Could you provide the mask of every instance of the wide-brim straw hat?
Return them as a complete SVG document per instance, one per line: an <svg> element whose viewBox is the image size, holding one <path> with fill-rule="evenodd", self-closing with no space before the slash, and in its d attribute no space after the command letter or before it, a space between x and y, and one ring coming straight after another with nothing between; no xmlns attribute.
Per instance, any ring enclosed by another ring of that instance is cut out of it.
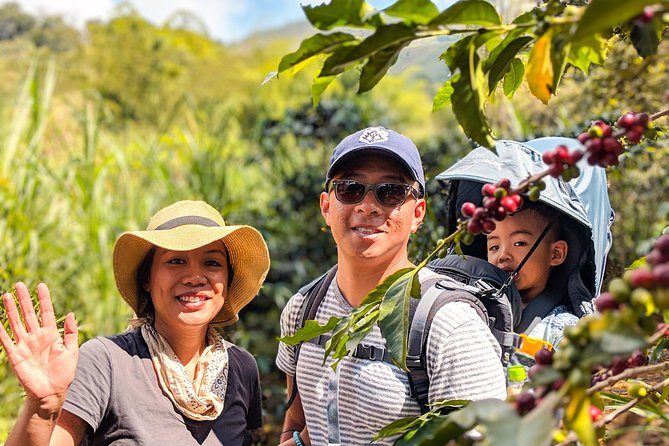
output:
<svg viewBox="0 0 669 446"><path fill-rule="evenodd" d="M233 278L228 290L223 307L210 324L227 325L238 321L238 312L257 295L269 269L270 261L267 246L260 232L254 228L246 225L228 226L218 211L203 201L179 201L159 211L151 218L145 231L129 231L120 235L114 247L113 258L114 275L119 292L137 315L146 305L145 298L140 296L137 280L137 271L144 258L154 246L177 251L190 251L220 240L225 244L233 273Z"/></svg>

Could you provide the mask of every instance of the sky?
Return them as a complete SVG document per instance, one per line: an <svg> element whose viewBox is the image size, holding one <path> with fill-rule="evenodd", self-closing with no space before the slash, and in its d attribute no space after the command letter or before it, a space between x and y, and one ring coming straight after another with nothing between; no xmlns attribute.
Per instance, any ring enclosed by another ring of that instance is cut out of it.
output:
<svg viewBox="0 0 669 446"><path fill-rule="evenodd" d="M256 31L280 26L289 23L306 19L300 4L322 4L325 0L132 0L128 2L145 18L155 24L161 24L174 12L180 10L188 10L203 20L211 37L222 42L229 43L241 40ZM71 24L81 29L87 20L96 19L107 20L122 0L0 0L0 3L17 2L23 10L34 15L60 15ZM371 5L379 9L392 5L393 0L366 0ZM436 0L435 3L441 10L449 0Z"/></svg>

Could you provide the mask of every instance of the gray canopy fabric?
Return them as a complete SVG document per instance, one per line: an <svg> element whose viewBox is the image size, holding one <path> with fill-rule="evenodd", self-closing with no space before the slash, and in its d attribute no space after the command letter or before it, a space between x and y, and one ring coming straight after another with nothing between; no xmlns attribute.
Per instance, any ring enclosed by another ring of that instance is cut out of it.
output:
<svg viewBox="0 0 669 446"><path fill-rule="evenodd" d="M614 215L609 202L604 168L590 166L582 159L578 165L581 170L580 176L567 183L560 179L545 176L546 188L541 194L540 200L569 218L564 221L573 223L566 230L570 238L569 243L572 269L577 271L587 291L580 289L578 293L570 293L572 305L578 317L593 312L592 300L600 291L607 256L611 242L610 228ZM502 139L496 143L496 154L485 148L476 148L450 168L435 177L442 185L449 188L449 208L447 212L447 224L450 231L454 230L460 217L460 206L466 201L481 204L481 184L497 182L500 178L509 178L513 188L531 175L545 170L546 166L541 159L542 153L562 143L571 149L581 146L577 140L559 137L537 139L524 143ZM485 259L485 236L478 236L472 247L464 247L464 253ZM570 283L574 281L574 277L565 277Z"/></svg>

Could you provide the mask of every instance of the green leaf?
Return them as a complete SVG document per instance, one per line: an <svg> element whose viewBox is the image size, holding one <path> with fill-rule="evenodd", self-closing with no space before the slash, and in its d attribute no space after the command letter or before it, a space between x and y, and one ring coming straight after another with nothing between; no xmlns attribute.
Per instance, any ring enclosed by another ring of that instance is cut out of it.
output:
<svg viewBox="0 0 669 446"><path fill-rule="evenodd" d="M493 43L493 47L489 49L489 55L485 60L483 66L484 72L489 72L490 68L493 63L499 56L502 51L506 48L513 42L524 35L527 31L523 28L516 28L507 33L501 41L502 42L495 42L495 40L491 40L488 44Z"/></svg>
<svg viewBox="0 0 669 446"><path fill-rule="evenodd" d="M394 24L379 28L376 32L362 41L359 45L348 48L342 48L342 51L337 51L325 61L322 72L323 75L339 74L364 59L371 57L376 53L400 45L406 45L416 38L415 32L415 28L410 27L403 24Z"/></svg>
<svg viewBox="0 0 669 446"><path fill-rule="evenodd" d="M311 88L311 92L313 104L314 108L317 106L323 93L336 77L335 75L325 76L320 75L315 78Z"/></svg>
<svg viewBox="0 0 669 446"><path fill-rule="evenodd" d="M381 284L377 285L377 287L371 291L361 304L361 306L369 304L381 302L392 284L407 273L415 270L412 268L402 268L386 278Z"/></svg>
<svg viewBox="0 0 669 446"><path fill-rule="evenodd" d="M576 433L581 443L585 446L597 446L597 442L589 411L591 402L584 389L578 389L570 393L570 400L565 410L564 418L565 426Z"/></svg>
<svg viewBox="0 0 669 446"><path fill-rule="evenodd" d="M535 43L530 53L526 69L526 77L531 93L545 104L548 102L553 92L553 83L554 75L553 66L551 60L551 38L552 30L549 30L540 37Z"/></svg>
<svg viewBox="0 0 669 446"><path fill-rule="evenodd" d="M462 411L473 406L477 408L477 423L486 434L486 444L498 446L516 446L522 444L531 444L524 441L521 435L520 424L520 418L512 406L503 401L499 400L488 399L474 402ZM474 403L485 403L480 406Z"/></svg>
<svg viewBox="0 0 669 446"><path fill-rule="evenodd" d="M511 63L508 72L504 75L503 89L504 93L507 97L511 98L515 92L520 86L525 76L525 67L522 61L518 58L514 58Z"/></svg>
<svg viewBox="0 0 669 446"><path fill-rule="evenodd" d="M589 68L591 64L602 65L605 60L607 52L607 44L605 39L598 35L592 35L576 41L573 41L567 58L567 62L575 66L588 75Z"/></svg>
<svg viewBox="0 0 669 446"><path fill-rule="evenodd" d="M318 29L323 30L328 30L338 26L343 26L364 27L366 23L365 17L374 9L363 0L333 0L328 3L324 3L317 6L313 6L306 5L302 7L309 22Z"/></svg>
<svg viewBox="0 0 669 446"><path fill-rule="evenodd" d="M453 24L474 25L489 26L500 25L502 22L499 14L493 5L486 1L482 0L463 0L453 4L432 20L429 25L444 25Z"/></svg>
<svg viewBox="0 0 669 446"><path fill-rule="evenodd" d="M578 40L599 33L607 32L617 26L625 23L642 12L644 7L650 5L657 3L657 0L592 0L587 7L583 15L579 21L575 30L571 36L572 40Z"/></svg>
<svg viewBox="0 0 669 446"><path fill-rule="evenodd" d="M647 57L657 53L660 37L652 23L643 26L633 25L630 34L630 38L635 49L640 57Z"/></svg>
<svg viewBox="0 0 669 446"><path fill-rule="evenodd" d="M407 42L388 47L378 52L372 56L364 66L361 72L358 93L362 93L371 90L384 76L390 67L395 64L399 56L401 50L409 44Z"/></svg>
<svg viewBox="0 0 669 446"><path fill-rule="evenodd" d="M406 273L393 282L385 294L380 306L379 319L379 326L382 334L386 341L386 347L390 357L396 365L406 371L407 342L409 326L409 305L411 297L420 298L420 284L418 278L418 270L414 269Z"/></svg>
<svg viewBox="0 0 669 446"><path fill-rule="evenodd" d="M417 298L420 297L420 283L418 280L418 271L414 270L407 273L394 282L388 289L379 309L379 327L383 336L386 340L386 348L390 357L396 365L406 371L407 341L409 333L409 302L412 296Z"/></svg>
<svg viewBox="0 0 669 446"><path fill-rule="evenodd" d="M468 430L475 426L473 423L468 427L464 427L454 421L448 416L440 416L429 420L419 429L400 439L395 442L395 446L430 446L445 445L451 440L455 440ZM461 411L455 412L460 413Z"/></svg>
<svg viewBox="0 0 669 446"><path fill-rule="evenodd" d="M307 320L302 328L297 331L294 335L281 337L278 340L289 345L297 345L297 344L314 338L322 334L330 332L335 326L340 319L336 317L331 317L326 324L320 325L316 320Z"/></svg>
<svg viewBox="0 0 669 446"><path fill-rule="evenodd" d="M428 23L438 15L439 11L432 1L428 0L400 0L382 11L391 16L401 18L409 22L423 25Z"/></svg>
<svg viewBox="0 0 669 446"><path fill-rule="evenodd" d="M567 60L567 56L571 48L571 44L569 40L565 38L560 29L554 29L552 34L551 51L550 50L551 63L553 70L552 92L555 94L559 85L560 81L565 69Z"/></svg>
<svg viewBox="0 0 669 446"><path fill-rule="evenodd" d="M509 42L503 41L490 55L484 64L484 71L487 63L490 67L488 77L488 81L489 85L488 90L491 94L495 89L497 84L509 70L513 60L517 60L516 56L533 38L529 36L523 36ZM497 53L497 48L503 48Z"/></svg>
<svg viewBox="0 0 669 446"><path fill-rule="evenodd" d="M611 331L606 331L601 334L601 339L599 339L601 350L606 353L613 354L628 354L646 347L646 342L643 336L631 332Z"/></svg>
<svg viewBox="0 0 669 446"><path fill-rule="evenodd" d="M550 445L552 441L552 430L556 424L555 415L555 411L560 400L559 394L553 392L543 398L539 405L524 417L521 420L519 429L517 434L519 443L521 443L535 446Z"/></svg>
<svg viewBox="0 0 669 446"><path fill-rule="evenodd" d="M451 103L451 96L453 92L452 81L458 77L459 77L459 73L455 76L453 76L450 80L446 81L436 94L434 98L433 103L432 111L435 111Z"/></svg>
<svg viewBox="0 0 669 446"><path fill-rule="evenodd" d="M466 134L481 146L490 148L494 147L494 141L483 109L485 101L485 79L478 58L475 53L476 48L473 42L469 46L469 57L460 67L460 76L457 81L452 82L453 92L451 96L452 108L458 122L462 127Z"/></svg>
<svg viewBox="0 0 669 446"><path fill-rule="evenodd" d="M357 40L353 35L345 33L338 32L329 34L317 34L302 41L297 51L286 55L280 60L278 72L280 73L303 62L307 62L316 55L328 53L345 44Z"/></svg>

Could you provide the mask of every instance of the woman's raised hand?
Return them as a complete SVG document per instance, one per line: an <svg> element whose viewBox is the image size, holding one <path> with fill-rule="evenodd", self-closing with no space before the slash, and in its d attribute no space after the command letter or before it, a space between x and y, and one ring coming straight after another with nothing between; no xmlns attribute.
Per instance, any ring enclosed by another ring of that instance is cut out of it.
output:
<svg viewBox="0 0 669 446"><path fill-rule="evenodd" d="M73 314L69 313L65 318L63 338L59 334L49 291L45 284L38 284L37 291L41 313L41 325L35 313L28 289L25 284L18 282L15 288L23 318L22 322L13 297L10 293L4 293L2 298L14 340L10 337L2 324L0 324L0 341L7 355L11 366L27 394L28 397L43 402L54 399L64 401L69 385L73 381L78 357L78 329Z"/></svg>

